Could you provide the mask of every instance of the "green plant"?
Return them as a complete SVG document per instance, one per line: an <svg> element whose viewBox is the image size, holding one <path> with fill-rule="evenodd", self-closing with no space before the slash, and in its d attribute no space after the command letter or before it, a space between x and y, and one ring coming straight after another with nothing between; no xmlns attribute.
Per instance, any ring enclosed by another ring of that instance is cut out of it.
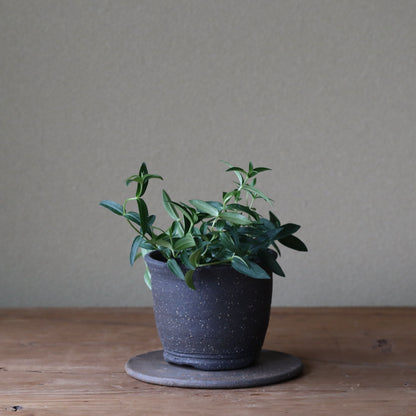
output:
<svg viewBox="0 0 416 416"><path fill-rule="evenodd" d="M268 270L280 276L286 276L276 259L281 253L277 243L298 251L307 251L305 244L293 234L299 230L300 226L292 223L281 224L276 215L269 211L269 219L265 218L258 213L254 204L258 198L272 204L270 199L256 187L257 175L271 169L264 167L254 167L250 161L248 171L225 162L228 167L227 172L234 172L238 180L235 188L228 192L223 192L221 201L205 201L197 199L190 200L189 204L173 201L165 190L161 191L163 206L173 221L168 229L161 229L155 225L155 215L149 215L148 209L143 197L151 179L163 179L160 175L149 174L145 163L142 164L137 175L130 176L126 181L126 185L137 183L135 196L127 199L121 204L107 200L101 201L100 205L125 218L137 234L133 241L130 252L130 262L133 266L136 259L153 250L159 250L165 259L170 270L179 278L185 281L189 287L194 289L192 276L195 268L229 263L236 270L252 278L269 279ZM137 201L137 211L127 211L127 204L131 201ZM145 280L151 289L151 276L146 266ZM188 271L183 272L180 264L184 265Z"/></svg>

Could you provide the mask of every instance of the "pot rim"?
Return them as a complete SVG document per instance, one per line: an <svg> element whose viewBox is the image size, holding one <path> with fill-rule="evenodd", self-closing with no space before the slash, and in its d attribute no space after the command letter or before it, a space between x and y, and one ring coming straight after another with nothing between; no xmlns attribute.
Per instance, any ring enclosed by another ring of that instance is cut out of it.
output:
<svg viewBox="0 0 416 416"><path fill-rule="evenodd" d="M159 250L154 250L144 256L144 259L147 265L150 263L153 267L162 268L167 267L167 260L161 255ZM196 270L206 269L213 268L219 269L224 268L231 268L231 263L225 264L208 265L197 267ZM185 270L189 270L178 258L177 261L180 267ZM159 255L157 256L161 258L155 258L155 255Z"/></svg>
<svg viewBox="0 0 416 416"><path fill-rule="evenodd" d="M163 256L159 250L154 250L144 255L144 259L147 265L150 263L153 267L162 268L167 267L167 260ZM210 269L233 268L229 262L225 264L221 264L207 265L201 266L196 268L196 270L206 269ZM189 269L178 259L178 263L181 268L185 270ZM155 258L156 254L159 258ZM276 255L277 258L277 254L274 252ZM268 249L271 251L273 250Z"/></svg>

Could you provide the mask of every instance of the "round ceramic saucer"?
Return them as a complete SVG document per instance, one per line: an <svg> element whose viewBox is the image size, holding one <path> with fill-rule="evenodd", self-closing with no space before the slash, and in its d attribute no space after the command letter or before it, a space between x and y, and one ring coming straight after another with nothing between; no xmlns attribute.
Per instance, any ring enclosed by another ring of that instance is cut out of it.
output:
<svg viewBox="0 0 416 416"><path fill-rule="evenodd" d="M163 358L163 350L158 350L139 355L132 358L125 364L125 369L128 375L139 380L149 383L175 387L198 388L215 389L238 388L261 386L278 383L295 377L301 374L302 370L302 363L300 359L292 355L280 352L267 350L262 351L256 363L251 366L242 369L221 371L203 371L190 367L174 365L166 362Z"/></svg>

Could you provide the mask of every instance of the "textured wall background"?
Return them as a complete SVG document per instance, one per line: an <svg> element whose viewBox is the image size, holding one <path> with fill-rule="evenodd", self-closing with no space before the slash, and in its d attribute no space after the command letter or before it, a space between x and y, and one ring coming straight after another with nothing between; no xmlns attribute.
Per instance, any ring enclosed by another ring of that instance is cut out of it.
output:
<svg viewBox="0 0 416 416"><path fill-rule="evenodd" d="M282 264L289 278L276 280L274 305L416 305L416 215L415 176L416 136L416 2L412 0L283 0L276 1L222 0L171 1L87 0L0 0L1 245L0 306L70 306L151 305L151 295L143 284L141 266L129 267L128 254L133 235L126 223L97 205L101 199L125 200L130 190L122 184L144 159L151 170L166 177L149 191L152 208L158 213L162 185L176 199L217 199L233 178L218 160L246 165L249 160L274 169L263 176L262 188L276 201L275 208L283 220L301 223L299 235L309 246L309 254L285 251Z"/></svg>

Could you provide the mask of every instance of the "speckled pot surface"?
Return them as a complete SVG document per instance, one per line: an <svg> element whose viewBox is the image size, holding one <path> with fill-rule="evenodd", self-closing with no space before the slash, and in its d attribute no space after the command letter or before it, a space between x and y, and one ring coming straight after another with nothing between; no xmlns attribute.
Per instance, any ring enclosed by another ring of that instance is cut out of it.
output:
<svg viewBox="0 0 416 416"><path fill-rule="evenodd" d="M153 252L144 257L152 276L152 291L156 324L164 351L164 359L171 363L190 366L203 370L222 370L242 368L250 365L256 360L260 353L268 326L272 293L272 279L264 280L251 278L237 272L228 265L204 267L194 271L194 283L196 290L190 289L170 271L159 253Z"/></svg>

